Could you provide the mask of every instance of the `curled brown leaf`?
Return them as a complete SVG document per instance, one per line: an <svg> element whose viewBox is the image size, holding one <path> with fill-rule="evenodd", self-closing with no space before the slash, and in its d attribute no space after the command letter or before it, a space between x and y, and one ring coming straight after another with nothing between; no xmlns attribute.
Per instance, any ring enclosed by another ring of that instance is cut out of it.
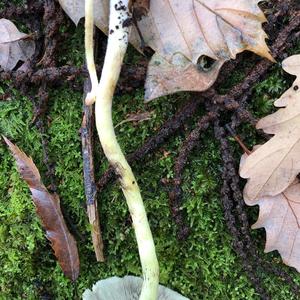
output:
<svg viewBox="0 0 300 300"><path fill-rule="evenodd" d="M38 170L32 159L23 152L15 145L8 140L7 138L3 137L10 150L15 158L20 175L28 185L32 194L32 198L35 205L37 214L41 220L41 221L46 232L46 236L50 241L56 257L65 275L73 281L75 281L79 274L79 258L76 241L69 231L67 227L62 214L58 195L49 193L47 189L43 184Z"/></svg>

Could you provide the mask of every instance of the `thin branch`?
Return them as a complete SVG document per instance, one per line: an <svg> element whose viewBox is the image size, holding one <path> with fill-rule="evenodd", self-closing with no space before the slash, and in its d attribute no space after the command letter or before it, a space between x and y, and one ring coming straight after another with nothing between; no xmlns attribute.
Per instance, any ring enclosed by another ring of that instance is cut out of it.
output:
<svg viewBox="0 0 300 300"><path fill-rule="evenodd" d="M94 119L93 106L86 105L84 95L83 102L83 117L81 129L82 149L83 162L84 180L84 184L87 208L87 212L89 220L91 227L91 232L94 250L95 252L97 261L104 262L105 260L103 252L104 247L103 242L101 231L99 214L98 210L97 195L97 190L95 180L94 168L93 145L93 135ZM91 83L89 79L86 79L84 85L84 94L86 95L91 88Z"/></svg>

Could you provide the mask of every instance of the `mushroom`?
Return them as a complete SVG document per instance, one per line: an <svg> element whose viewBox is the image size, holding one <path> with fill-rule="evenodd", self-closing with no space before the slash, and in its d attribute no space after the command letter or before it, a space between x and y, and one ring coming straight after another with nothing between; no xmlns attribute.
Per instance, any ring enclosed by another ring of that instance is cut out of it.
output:
<svg viewBox="0 0 300 300"><path fill-rule="evenodd" d="M121 68L128 44L128 39L131 25L130 0L110 0L109 32L107 48L103 67L100 82L98 83L93 54L93 0L86 0L85 5L86 20L85 21L85 43L87 67L91 78L92 86L92 90L88 95L86 101L89 105L95 102L95 113L96 125L99 137L104 153L118 176L122 190L127 202L131 216L137 242L144 279L140 291L139 300L156 300L158 291L159 279L159 267L153 239L139 187L132 171L118 143L114 130L112 119L112 100L115 89L120 73ZM124 299L119 297L118 300Z"/></svg>
<svg viewBox="0 0 300 300"><path fill-rule="evenodd" d="M94 284L92 290L87 289L83 295L83 300L138 300L140 294L143 281L141 278L133 276L126 276L122 278L118 277L113 277L103 280L101 280ZM188 298L184 297L178 293L171 290L159 284L158 295L158 300L189 300Z"/></svg>

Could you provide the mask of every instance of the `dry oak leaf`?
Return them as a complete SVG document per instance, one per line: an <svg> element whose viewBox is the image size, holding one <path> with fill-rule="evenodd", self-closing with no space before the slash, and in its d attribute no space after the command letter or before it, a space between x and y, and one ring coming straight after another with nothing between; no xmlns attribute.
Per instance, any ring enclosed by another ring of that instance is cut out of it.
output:
<svg viewBox="0 0 300 300"><path fill-rule="evenodd" d="M288 265L296 268L299 273L300 271L300 183L297 178L285 191L275 196L264 196L254 201L245 200L246 204L250 206L259 205L259 216L257 222L251 228L256 229L264 227L266 231L266 239L265 252L270 252L276 250L280 253L284 263ZM245 153L241 160L241 166L244 164L247 157Z"/></svg>
<svg viewBox="0 0 300 300"><path fill-rule="evenodd" d="M13 69L19 61L26 61L31 58L35 51L35 45L34 40L28 39L28 35L20 32L17 28L10 20L4 19L0 19L0 65L5 71L9 71Z"/></svg>
<svg viewBox="0 0 300 300"><path fill-rule="evenodd" d="M278 107L284 107L276 112L260 120L257 124L257 129L261 129L266 133L275 135L271 139L258 149L247 157L244 164L240 169L240 176L249 179L244 190L244 198L248 201L253 201L264 196L274 196L279 194L292 184L300 171L300 87L300 55L295 55L286 59L282 64L284 70L290 74L298 76L292 87L285 92L275 103L274 105Z"/></svg>
<svg viewBox="0 0 300 300"><path fill-rule="evenodd" d="M147 45L153 49L156 53L149 65L145 98L149 100L178 91L203 91L210 87L216 79L220 69L224 62L230 59L235 59L236 55L245 50L250 50L273 61L265 41L266 35L262 28L262 23L266 21L264 14L257 5L259 1L255 0L228 0L224 1L214 0L151 0L149 14L139 22L139 27ZM208 57L216 61L210 68L203 68L198 62L203 57Z"/></svg>
<svg viewBox="0 0 300 300"><path fill-rule="evenodd" d="M146 87L145 99L149 101L157 97L180 91L203 91L210 87L217 78L220 69L226 60L235 58L237 54L245 50L250 50L273 61L265 41L266 35L262 28L262 23L267 20L258 5L259 0L228 0L224 1L216 0L151 0L148 14L139 21L138 25L146 45L150 47L156 52L149 65ZM107 32L108 24L109 0L95 0L94 4L95 10L95 23L102 31ZM84 0L60 0L62 7L76 23L84 16ZM140 40L137 30L133 26L130 41L138 50L140 46ZM206 68L199 63L203 57L208 57L216 61L210 67Z"/></svg>
<svg viewBox="0 0 300 300"><path fill-rule="evenodd" d="M32 198L35 205L37 214L41 220L44 228L46 232L46 236L50 241L56 257L65 275L73 281L75 281L79 274L79 259L76 241L70 233L65 223L60 207L60 203L58 195L54 194L55 195L50 194L47 189L42 183L38 169L32 160L14 144L10 142L7 138L3 137L14 157L16 161L19 172L21 176L28 185L32 194Z"/></svg>

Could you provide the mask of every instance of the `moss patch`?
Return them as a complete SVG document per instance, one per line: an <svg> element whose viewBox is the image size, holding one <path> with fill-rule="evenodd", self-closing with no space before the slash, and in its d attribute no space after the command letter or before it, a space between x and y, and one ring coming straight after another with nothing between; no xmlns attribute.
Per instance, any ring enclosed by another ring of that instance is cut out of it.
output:
<svg viewBox="0 0 300 300"><path fill-rule="evenodd" d="M105 246L106 263L102 264L96 263L92 247L88 222L84 206L84 198L80 135L82 95L64 86L52 91L47 135L51 156L56 165L56 178L59 184L59 192L61 203L82 236L77 238L81 262L81 275L76 283L72 284L64 277L47 241L34 209L27 187L19 177L13 160L4 144L0 143L0 217L0 299L41 299L47 295L55 299L79 299L84 290L98 280L114 275L121 276L128 274L140 275L141 272L135 240L126 205L118 185L112 184L99 195L99 201ZM212 132L208 131L200 141L198 149L194 153L184 174L184 207L187 211L187 221L193 230L189 239L181 243L176 240L176 229L169 213L167 190L160 182L162 177L172 178L174 160L184 139L184 132L172 139L153 155L149 155L142 164L134 164L133 169L137 176L144 198L154 236L161 269L161 283L180 292L191 299L259 299L241 268L241 263L232 249L231 238L227 232L219 199L221 163L218 143L214 140ZM114 106L114 124L118 123L125 119L127 114L138 111L154 111L152 119L138 124L124 123L116 130L119 140L124 150L128 153L142 145L146 138L154 134L167 118L172 115L178 106L186 100L186 95L175 95L144 105L142 100L144 91L138 90L133 93L115 97ZM10 101L0 103L0 134L5 134L28 154L32 156L46 182L45 169L42 163L42 148L39 134L31 124L32 116L32 103L16 91ZM256 86L251 106L258 118L272 110L271 102L290 84L291 78L282 72L278 66L274 66L267 79ZM260 270L273 299L296 299L279 279ZM61 57L61 63L72 62L79 66L83 58L82 51L75 51L73 45L81 45L82 29L75 29L71 50ZM245 125L240 132L247 145L252 146L258 139L253 129ZM98 177L107 167L107 163L98 144L96 169ZM277 265L282 265L277 253L265 255L266 259ZM252 233L258 238L262 251L264 238L263 230ZM292 270L285 267L299 283L300 277ZM255 220L256 208L252 208L248 210ZM241 153L237 146L233 144L238 157ZM291 52L299 54L300 46ZM189 126L195 124L196 120L192 119ZM3 91L8 87L2 83ZM164 150L170 154L164 156Z"/></svg>

